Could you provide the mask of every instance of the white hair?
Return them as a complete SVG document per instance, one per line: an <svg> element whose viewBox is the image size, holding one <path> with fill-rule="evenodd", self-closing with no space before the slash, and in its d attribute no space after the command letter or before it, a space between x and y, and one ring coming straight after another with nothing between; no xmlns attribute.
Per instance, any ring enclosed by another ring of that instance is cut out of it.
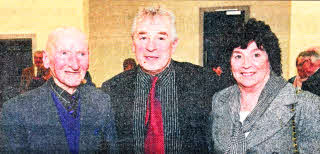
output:
<svg viewBox="0 0 320 154"><path fill-rule="evenodd" d="M46 52L52 52L50 51L51 45L52 45L58 40L60 36L71 35L77 35L79 37L83 38L86 42L87 44L88 42L86 35L78 29L74 27L59 27L54 30L49 34L46 46Z"/></svg>
<svg viewBox="0 0 320 154"><path fill-rule="evenodd" d="M178 39L176 38L179 36L177 36L175 24L175 18L174 14L170 11L160 7L160 6L158 7L148 7L143 9L138 12L134 19L131 31L132 35L133 36L136 30L137 23L140 21L144 19L144 17L151 16L151 17L158 16L168 16L170 21L171 26L172 38L173 36L172 40Z"/></svg>

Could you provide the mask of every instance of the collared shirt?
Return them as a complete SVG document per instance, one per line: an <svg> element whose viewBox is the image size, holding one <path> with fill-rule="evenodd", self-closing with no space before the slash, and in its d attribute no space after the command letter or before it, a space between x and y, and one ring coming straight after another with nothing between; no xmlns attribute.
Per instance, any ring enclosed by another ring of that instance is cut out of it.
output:
<svg viewBox="0 0 320 154"><path fill-rule="evenodd" d="M158 78L156 85L156 98L161 102L163 122L165 147L166 152L176 151L180 148L180 144L178 144L180 134L179 130L178 115L178 103L177 88L175 84L175 71L171 63L164 71L156 75ZM146 106L151 85L151 78L152 76L142 71L142 70L139 66L136 80L134 96L135 96L133 118L134 116L134 127L133 129L135 141L135 151L138 153L143 153L143 149L144 141L146 130L144 123L146 111Z"/></svg>
<svg viewBox="0 0 320 154"><path fill-rule="evenodd" d="M75 118L77 114L78 104L78 102L80 94L78 90L76 90L73 94L69 94L69 93L58 86L57 86L52 78L50 78L49 81L49 83L54 93L55 93L59 100L67 111L68 112Z"/></svg>

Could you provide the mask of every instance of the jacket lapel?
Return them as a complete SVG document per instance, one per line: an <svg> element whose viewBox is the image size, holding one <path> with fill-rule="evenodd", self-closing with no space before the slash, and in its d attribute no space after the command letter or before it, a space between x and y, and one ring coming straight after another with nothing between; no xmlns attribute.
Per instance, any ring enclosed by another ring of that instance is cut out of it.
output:
<svg viewBox="0 0 320 154"><path fill-rule="evenodd" d="M43 126L52 126L48 128L50 129L49 130L45 130L48 134L48 136L52 136L54 138L46 138L43 140L50 139L54 139L54 141L47 141L48 143L52 142L54 143L56 142L60 144L55 148L62 148L58 146L62 146L64 150L65 149L68 149L68 146L64 130L61 124L59 116L58 111L51 95L52 89L51 91L50 83L49 82L45 82L41 87L40 86L41 90L45 91L45 95L48 97L43 97L47 100L43 100L42 104L43 103L47 104L46 105L45 107L41 107L47 110L46 119L48 120L42 120L41 122Z"/></svg>
<svg viewBox="0 0 320 154"><path fill-rule="evenodd" d="M45 107L49 110L47 111L48 113L48 118L51 126L52 125L58 125L63 129L60 123L59 115L55 104L51 95L51 91L52 91L50 86L48 82L46 82L42 87L41 85L41 89L45 91L46 91L47 98L46 96L46 99L48 99L44 102L42 102L47 104L47 107Z"/></svg>
<svg viewBox="0 0 320 154"><path fill-rule="evenodd" d="M84 87L79 87L80 93L80 106L81 104L80 111L80 129L79 146L80 150L84 151L87 149L94 149L94 147L98 147L99 143L103 140L102 139L101 133L103 128L102 127L106 122L103 115L99 115L101 114L99 107L96 102L94 104L93 101L100 101L98 100L94 100L98 98L90 98L94 96L87 90L92 90L86 85L81 85ZM104 103L102 99L100 103Z"/></svg>
<svg viewBox="0 0 320 154"><path fill-rule="evenodd" d="M251 131L247 137L247 140L248 148L251 148L261 143L270 138L276 133L284 127L289 127L286 125L290 125L290 119L294 116L294 112L291 111L291 105L295 103L296 102L295 89L291 86L288 83L280 92L278 96L274 99L265 113L260 118L255 124L254 128Z"/></svg>

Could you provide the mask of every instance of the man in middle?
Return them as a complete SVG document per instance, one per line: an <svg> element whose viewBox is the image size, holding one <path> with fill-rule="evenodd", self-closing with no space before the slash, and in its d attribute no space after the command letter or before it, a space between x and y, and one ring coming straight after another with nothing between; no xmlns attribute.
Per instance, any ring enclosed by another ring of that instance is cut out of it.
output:
<svg viewBox="0 0 320 154"><path fill-rule="evenodd" d="M211 106L210 104L213 93L219 90L217 76L211 71L207 71L199 66L184 62L178 62L171 59L172 55L177 47L178 41L175 26L175 16L170 12L161 8L146 8L139 12L134 21L132 29L132 38L133 42L132 49L135 54L139 65L132 70L126 71L117 75L111 79L103 83L102 89L111 96L112 106L115 113L115 117L119 148L122 153L208 153L207 134L207 119Z"/></svg>

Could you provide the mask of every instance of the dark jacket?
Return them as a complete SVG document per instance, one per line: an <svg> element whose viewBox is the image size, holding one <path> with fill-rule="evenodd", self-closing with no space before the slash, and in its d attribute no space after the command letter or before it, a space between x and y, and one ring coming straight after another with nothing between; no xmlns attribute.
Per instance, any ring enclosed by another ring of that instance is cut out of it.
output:
<svg viewBox="0 0 320 154"><path fill-rule="evenodd" d="M45 80L40 77L45 76L49 73L49 69L47 69L42 66L38 69L39 73L38 71L39 77L39 81L33 81L34 76L35 78L34 71L34 66L33 66L23 69L21 77L20 88L20 93L23 93L29 90L35 89L36 88L42 85L45 81Z"/></svg>
<svg viewBox="0 0 320 154"><path fill-rule="evenodd" d="M181 137L180 147L182 147L175 152L180 153L208 153L208 147L207 140L208 134L206 134L207 126L207 118L211 109L211 97L219 88L216 74L211 71L205 71L202 67L194 65L190 63L184 63L173 61L171 63L175 71L176 76L175 80L178 96L178 119ZM126 71L103 83L102 89L110 95L112 102L112 107L115 113L116 127L118 134L118 142L121 153L134 153L134 144L135 140L133 137L133 115L132 117L135 96L134 95L137 71L137 67L132 70Z"/></svg>
<svg viewBox="0 0 320 154"><path fill-rule="evenodd" d="M65 136L64 130L60 122L59 115L56 107L51 95L51 87L47 81L45 84L38 88L18 96L8 101L3 105L3 109L1 114L2 118L0 122L0 128L2 137L0 150L11 151L15 153L69 153L69 149L67 140ZM80 126L79 151L86 153L100 150L103 148L110 150L116 150L115 142L115 137L114 118L111 109L110 100L109 96L93 87L91 86L83 85L78 88L80 95L81 110L80 115Z"/></svg>
<svg viewBox="0 0 320 154"><path fill-rule="evenodd" d="M302 83L302 90L305 90L315 94L319 96L320 96L320 69L318 69L314 74L309 77L308 78L307 80Z"/></svg>
<svg viewBox="0 0 320 154"><path fill-rule="evenodd" d="M296 77L297 76L294 76L287 81L292 84L293 84Z"/></svg>

